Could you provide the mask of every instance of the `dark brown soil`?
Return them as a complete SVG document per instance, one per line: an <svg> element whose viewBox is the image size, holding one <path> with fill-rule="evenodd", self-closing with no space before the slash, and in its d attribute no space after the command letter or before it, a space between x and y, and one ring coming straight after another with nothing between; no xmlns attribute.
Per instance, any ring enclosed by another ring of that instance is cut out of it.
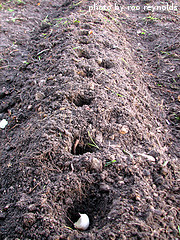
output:
<svg viewBox="0 0 180 240"><path fill-rule="evenodd" d="M143 6L178 6L178 1L169 1L161 2L148 0L140 1L100 1L22 0L4 1L0 5L1 23L0 27L1 45L0 69L1 73L0 104L0 120L5 119L9 122L5 129L0 129L1 142L0 221L0 239L27 240L34 239L63 240L86 239L98 240L137 239L180 239L179 201L180 197L179 158L179 122L180 118L179 65L180 54L179 49L179 16L176 10L146 10ZM90 219L90 225L86 232L75 230L73 224L77 219L78 212L87 214ZM97 6L111 6L111 11L94 9L90 13L89 8ZM139 10L130 10L127 6L140 6ZM122 12L115 9L115 4L123 8Z"/></svg>

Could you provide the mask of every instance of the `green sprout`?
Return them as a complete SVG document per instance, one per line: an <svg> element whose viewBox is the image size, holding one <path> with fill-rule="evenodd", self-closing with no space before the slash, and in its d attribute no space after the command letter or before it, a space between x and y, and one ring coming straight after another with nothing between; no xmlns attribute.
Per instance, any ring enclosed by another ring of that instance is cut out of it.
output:
<svg viewBox="0 0 180 240"><path fill-rule="evenodd" d="M73 50L80 48L79 46L75 47L74 46Z"/></svg>
<svg viewBox="0 0 180 240"><path fill-rule="evenodd" d="M122 57L121 59L124 63L128 64Z"/></svg>
<svg viewBox="0 0 180 240"><path fill-rule="evenodd" d="M24 4L26 3L22 0L16 0L15 2L18 4Z"/></svg>
<svg viewBox="0 0 180 240"><path fill-rule="evenodd" d="M173 114L176 120L179 121L180 121L180 116L179 116L175 113Z"/></svg>
<svg viewBox="0 0 180 240"><path fill-rule="evenodd" d="M115 94L119 97L124 97L124 96L118 93L117 93L108 87L105 88L111 91L111 92Z"/></svg>
<svg viewBox="0 0 180 240"><path fill-rule="evenodd" d="M9 13L10 12L13 12L15 10L8 8Z"/></svg>
<svg viewBox="0 0 180 240"><path fill-rule="evenodd" d="M110 165L116 162L116 160L114 160L107 162L105 165L105 167Z"/></svg>
<svg viewBox="0 0 180 240"><path fill-rule="evenodd" d="M179 236L180 234L180 226L178 226Z"/></svg>
<svg viewBox="0 0 180 240"><path fill-rule="evenodd" d="M46 18L41 21L46 23L48 20L48 15L45 17Z"/></svg>
<svg viewBox="0 0 180 240"><path fill-rule="evenodd" d="M74 19L74 23L80 23L80 21L76 19L75 21Z"/></svg>
<svg viewBox="0 0 180 240"><path fill-rule="evenodd" d="M110 20L106 17L104 17L105 20L110 23ZM105 10L103 11L107 11L109 10Z"/></svg>
<svg viewBox="0 0 180 240"><path fill-rule="evenodd" d="M99 148L92 138L89 131L88 130L88 135L92 143L88 143L89 146L96 147L98 150Z"/></svg>
<svg viewBox="0 0 180 240"><path fill-rule="evenodd" d="M76 6L80 4L81 3L83 2L81 1L77 3L73 3L74 6Z"/></svg>
<svg viewBox="0 0 180 240"><path fill-rule="evenodd" d="M148 19L152 21L156 21L160 19L156 18L155 18L151 16L146 16L148 17L143 18L144 20Z"/></svg>
<svg viewBox="0 0 180 240"><path fill-rule="evenodd" d="M148 32L146 30L142 28L141 30L142 30L141 34L144 35Z"/></svg>
<svg viewBox="0 0 180 240"><path fill-rule="evenodd" d="M127 155L129 155L132 160L133 158L133 154L130 153L130 152L123 149L122 151Z"/></svg>
<svg viewBox="0 0 180 240"><path fill-rule="evenodd" d="M169 52L161 51L162 55L163 54L171 55L170 54Z"/></svg>
<svg viewBox="0 0 180 240"><path fill-rule="evenodd" d="M49 19L48 21L48 14L45 18L45 19L42 20L43 23L47 23L48 25L52 25L49 21L48 23Z"/></svg>
<svg viewBox="0 0 180 240"><path fill-rule="evenodd" d="M23 61L24 64L29 65L30 63L26 61Z"/></svg>
<svg viewBox="0 0 180 240"><path fill-rule="evenodd" d="M67 19L66 21L61 24L65 24L68 23Z"/></svg>
<svg viewBox="0 0 180 240"><path fill-rule="evenodd" d="M14 22L18 19L16 18L11 18L11 21Z"/></svg>
<svg viewBox="0 0 180 240"><path fill-rule="evenodd" d="M54 20L58 21L57 22L57 24L62 23L60 22L64 19L62 18L55 18Z"/></svg>

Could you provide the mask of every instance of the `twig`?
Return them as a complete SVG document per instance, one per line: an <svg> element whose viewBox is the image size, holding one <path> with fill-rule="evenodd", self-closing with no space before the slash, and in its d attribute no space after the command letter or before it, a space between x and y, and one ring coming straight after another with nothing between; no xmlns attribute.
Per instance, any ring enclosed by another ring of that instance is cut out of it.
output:
<svg viewBox="0 0 180 240"><path fill-rule="evenodd" d="M37 52L37 56L38 56L43 53L50 50L51 49L45 49L43 50L38 53Z"/></svg>
<svg viewBox="0 0 180 240"><path fill-rule="evenodd" d="M0 69L2 69L8 67L16 67L16 65L11 65L13 66L7 65L5 66L0 67Z"/></svg>
<svg viewBox="0 0 180 240"><path fill-rule="evenodd" d="M36 184L34 188L29 191L28 194L32 193L40 183L40 182Z"/></svg>
<svg viewBox="0 0 180 240"><path fill-rule="evenodd" d="M73 153L76 154L76 150L77 146L79 143L79 139L76 139L75 144L74 142Z"/></svg>

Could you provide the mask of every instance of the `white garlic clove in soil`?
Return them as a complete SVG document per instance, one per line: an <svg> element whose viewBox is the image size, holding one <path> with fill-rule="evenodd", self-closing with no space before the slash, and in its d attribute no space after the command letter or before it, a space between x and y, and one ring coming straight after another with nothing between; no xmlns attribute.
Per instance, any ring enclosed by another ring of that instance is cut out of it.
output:
<svg viewBox="0 0 180 240"><path fill-rule="evenodd" d="M9 122L5 119L4 119L0 121L0 128L3 129L5 128L8 123Z"/></svg>
<svg viewBox="0 0 180 240"><path fill-rule="evenodd" d="M85 214L80 214L79 212L80 216L80 217L77 222L74 223L74 227L77 229L82 230L87 230L87 229L89 226L89 217Z"/></svg>

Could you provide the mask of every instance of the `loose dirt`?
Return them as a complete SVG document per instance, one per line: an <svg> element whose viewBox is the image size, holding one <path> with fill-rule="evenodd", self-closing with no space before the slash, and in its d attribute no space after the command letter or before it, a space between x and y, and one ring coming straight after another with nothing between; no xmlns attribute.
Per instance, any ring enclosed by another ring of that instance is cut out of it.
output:
<svg viewBox="0 0 180 240"><path fill-rule="evenodd" d="M0 100L0 121L5 118L9 123L4 129L0 129L1 140L0 223L0 239L27 239L69 240L80 239L103 240L132 239L179 239L180 234L179 205L180 194L179 187L179 124L180 116L179 105L180 101L179 82L179 22L178 1L169 1L161 2L148 0L144 1L93 1L21 0L1 1L0 7L1 19L0 31L1 39L1 49L0 65L1 77ZM90 219L90 227L85 231L77 231L72 224L77 221L79 212L87 214Z"/></svg>

